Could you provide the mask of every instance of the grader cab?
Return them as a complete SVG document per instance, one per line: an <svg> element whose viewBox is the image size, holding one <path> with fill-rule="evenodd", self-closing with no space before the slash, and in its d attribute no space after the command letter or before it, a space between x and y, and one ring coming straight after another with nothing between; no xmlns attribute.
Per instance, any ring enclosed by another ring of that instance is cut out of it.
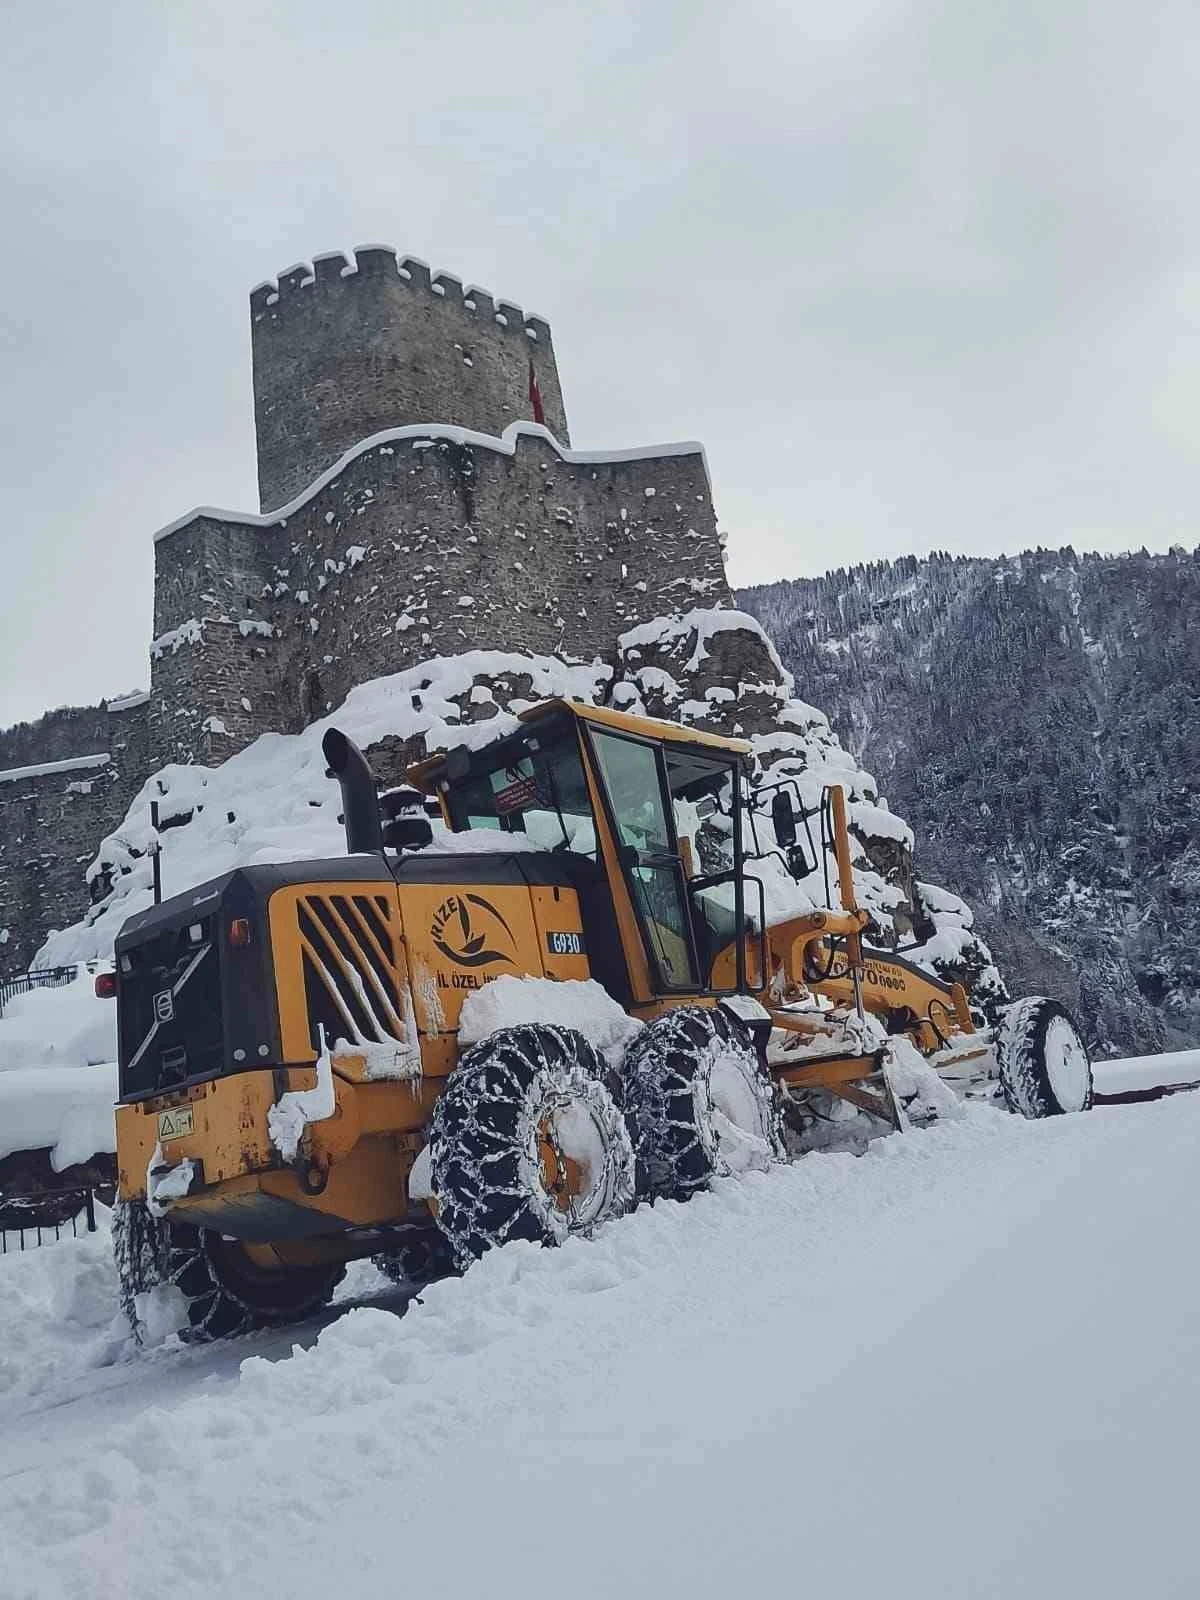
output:
<svg viewBox="0 0 1200 1600"><path fill-rule="evenodd" d="M655 1195L685 1196L720 1172L781 1157L781 1109L799 1126L817 1096L833 1096L894 1125L906 1115L888 1060L896 1038L953 1072L996 1070L989 1035L976 1029L964 992L862 942L869 918L855 903L843 794L824 797L819 843L795 785L751 793L747 744L606 709L550 700L523 713L520 729L476 751L458 749L413 768L409 795L389 795L385 818L363 755L336 729L325 734L325 758L341 785L348 854L340 858L239 869L130 918L116 942L120 1075L116 1244L126 1307L138 1327L145 1293L164 1284L181 1292L194 1331L216 1335L304 1314L330 1294L347 1260L371 1255L397 1279L418 1280L515 1237L553 1243ZM1073 1026L1051 1001L1036 1001L1000 1070L1009 1101L1029 1115L1084 1108L1091 1075ZM487 1036L460 1046L464 1004L498 978L538 979L525 1006ZM786 863L789 881L835 868L839 905L771 907L755 858ZM436 800L449 834L436 849L418 803ZM538 1018L546 981L576 1027ZM597 1004L606 1012L605 1056L594 1045Z"/></svg>

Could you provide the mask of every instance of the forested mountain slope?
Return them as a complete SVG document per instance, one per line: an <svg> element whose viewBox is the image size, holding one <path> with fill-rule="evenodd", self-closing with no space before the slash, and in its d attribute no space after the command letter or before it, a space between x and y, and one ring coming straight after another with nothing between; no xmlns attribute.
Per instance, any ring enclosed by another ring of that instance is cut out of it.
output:
<svg viewBox="0 0 1200 1600"><path fill-rule="evenodd" d="M918 870L971 901L1012 989L1057 993L1078 1011L1096 1053L1105 1055L1200 1043L1200 551L1119 556L1076 555L1070 548L1009 558L914 557L744 590L738 602L762 621L796 678L796 692L822 708L916 831Z"/></svg>

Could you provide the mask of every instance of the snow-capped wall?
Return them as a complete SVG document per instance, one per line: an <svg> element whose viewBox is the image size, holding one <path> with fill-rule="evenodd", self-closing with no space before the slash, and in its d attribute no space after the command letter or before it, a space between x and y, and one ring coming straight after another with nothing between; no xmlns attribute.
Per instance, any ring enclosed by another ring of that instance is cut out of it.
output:
<svg viewBox="0 0 1200 1600"><path fill-rule="evenodd" d="M268 518L204 509L163 531L157 542L150 718L158 760L221 760L269 729L293 733L342 702L355 685L437 657L477 648L507 647L537 654L613 655L619 633L664 613L729 602L729 594L703 453L695 443L609 453L566 450L543 428L517 423L501 439L450 427L404 427L365 440L295 502Z"/></svg>

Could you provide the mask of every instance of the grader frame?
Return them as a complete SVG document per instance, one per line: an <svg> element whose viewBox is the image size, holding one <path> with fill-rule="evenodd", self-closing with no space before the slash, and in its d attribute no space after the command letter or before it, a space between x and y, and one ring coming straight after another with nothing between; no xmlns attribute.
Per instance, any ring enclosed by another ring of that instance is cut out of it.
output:
<svg viewBox="0 0 1200 1600"><path fill-rule="evenodd" d="M429 1214L409 1185L435 1107L459 1061L458 1020L464 997L498 974L598 980L631 1016L648 1023L679 1007L731 1007L751 1026L772 1076L792 1093L821 1089L894 1124L901 1121L878 1035L863 1024L869 1013L928 1055L983 1055L964 992L862 942L869 916L856 904L844 794L830 791L829 817L840 904L769 923L760 881L748 874L742 824L748 744L603 708L550 700L523 713L520 730L473 754L461 750L423 762L409 774L417 801L433 795L454 832L489 830L490 851L440 854L411 848L427 839L428 825L402 814L384 826L369 769L354 745L331 729L324 750L342 787L349 855L341 859L242 869L129 919L116 944L122 1082L117 1124L121 1200L152 1203L173 1221L242 1242L248 1261L292 1267L368 1255ZM721 861L703 860L704 827L681 838L675 813L702 814L728 845ZM279 1138L279 1124L303 1103L303 1134L293 1148ZM797 1048L766 1051L773 1030Z"/></svg>

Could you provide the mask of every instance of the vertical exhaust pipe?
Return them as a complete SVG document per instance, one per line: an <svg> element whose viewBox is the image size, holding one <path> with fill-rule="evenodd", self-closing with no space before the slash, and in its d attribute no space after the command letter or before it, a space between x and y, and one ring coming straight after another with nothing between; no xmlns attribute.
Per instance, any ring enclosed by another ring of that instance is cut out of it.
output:
<svg viewBox="0 0 1200 1600"><path fill-rule="evenodd" d="M329 728L323 736L322 748L328 767L328 776L336 779L340 786L348 854L383 852L382 822L374 775L364 755L354 742L336 728Z"/></svg>

